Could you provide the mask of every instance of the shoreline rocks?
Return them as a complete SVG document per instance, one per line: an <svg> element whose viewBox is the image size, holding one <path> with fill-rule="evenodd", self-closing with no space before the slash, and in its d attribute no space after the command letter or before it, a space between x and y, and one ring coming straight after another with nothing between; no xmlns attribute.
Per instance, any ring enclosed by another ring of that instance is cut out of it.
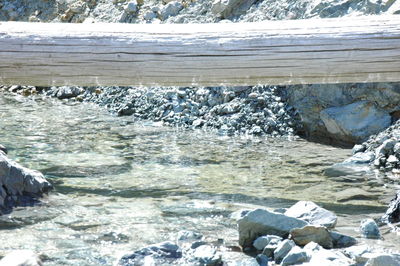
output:
<svg viewBox="0 0 400 266"><path fill-rule="evenodd" d="M39 198L52 189L52 185L48 182L40 172L26 168L8 158L4 152L0 151L0 215L10 210L15 206L31 205Z"/></svg>

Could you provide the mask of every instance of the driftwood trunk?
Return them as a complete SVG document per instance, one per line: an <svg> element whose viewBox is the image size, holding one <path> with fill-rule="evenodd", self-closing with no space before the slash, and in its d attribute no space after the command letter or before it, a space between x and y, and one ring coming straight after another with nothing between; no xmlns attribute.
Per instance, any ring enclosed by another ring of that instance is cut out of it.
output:
<svg viewBox="0 0 400 266"><path fill-rule="evenodd" d="M0 22L0 84L13 84L43 86L60 85L72 85L89 86L98 85L197 86L279 84L341 83L358 82L393 82L400 81L400 16L369 16L353 18L271 21L256 23L202 24L165 24L161 25L141 24L79 24Z"/></svg>

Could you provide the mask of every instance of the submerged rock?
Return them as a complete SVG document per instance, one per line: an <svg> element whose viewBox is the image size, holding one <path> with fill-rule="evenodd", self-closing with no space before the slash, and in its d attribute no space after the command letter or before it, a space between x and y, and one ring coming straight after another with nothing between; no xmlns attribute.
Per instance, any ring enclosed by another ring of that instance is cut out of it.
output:
<svg viewBox="0 0 400 266"><path fill-rule="evenodd" d="M135 252L131 254L125 255L119 260L118 265L128 266L129 265L143 265L146 261L148 262L150 261L156 265L172 263L178 259L182 258L182 252L179 246L172 242L166 241L168 242L164 242L146 247Z"/></svg>
<svg viewBox="0 0 400 266"><path fill-rule="evenodd" d="M300 228L308 224L306 222L299 219L287 216L282 214L270 212L266 210L262 209L257 209L248 213L242 218L238 220L239 240L239 245L244 248L248 247L252 247L253 241L258 237L264 235L275 235L283 237L287 237L291 229L296 228Z"/></svg>
<svg viewBox="0 0 400 266"><path fill-rule="evenodd" d="M20 204L27 204L24 202L31 198L33 200L52 189L52 185L48 182L40 172L26 168L8 158L4 153L0 152L0 215L1 213L1 209L8 209Z"/></svg>
<svg viewBox="0 0 400 266"><path fill-rule="evenodd" d="M337 217L334 213L322 208L313 202L309 201L299 201L287 210L284 214L293 217L298 218L307 222L314 225L321 225L326 227L331 228L335 227L337 221Z"/></svg>

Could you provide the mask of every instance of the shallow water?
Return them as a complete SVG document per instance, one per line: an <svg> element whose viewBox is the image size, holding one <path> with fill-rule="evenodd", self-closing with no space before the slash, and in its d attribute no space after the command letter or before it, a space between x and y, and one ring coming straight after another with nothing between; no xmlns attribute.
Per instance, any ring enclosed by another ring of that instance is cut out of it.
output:
<svg viewBox="0 0 400 266"><path fill-rule="evenodd" d="M341 162L351 154L350 150L312 143L299 139L294 140L262 138L230 137L219 136L211 132L185 130L166 127L153 123L133 122L132 117L114 117L101 108L87 103L79 104L43 98L34 99L2 94L0 98L0 142L9 149L9 157L28 167L42 171L56 188L41 206L15 209L9 218L12 226L4 226L1 220L0 255L12 249L32 249L43 255L47 265L109 265L114 263L120 255L129 253L145 245L171 239L182 229L200 231L211 241L224 240L227 245L237 245L237 234L236 225L228 216L235 210L260 207L275 208L289 207L298 200L311 200L339 215L337 230L354 236L360 235L356 230L361 220L368 217L376 218L383 214L396 186L393 182L383 185L382 177L377 178L372 174L341 177L326 177L322 171L334 163ZM400 246L399 238L387 228L382 228L385 241L369 240L368 244L395 249Z"/></svg>

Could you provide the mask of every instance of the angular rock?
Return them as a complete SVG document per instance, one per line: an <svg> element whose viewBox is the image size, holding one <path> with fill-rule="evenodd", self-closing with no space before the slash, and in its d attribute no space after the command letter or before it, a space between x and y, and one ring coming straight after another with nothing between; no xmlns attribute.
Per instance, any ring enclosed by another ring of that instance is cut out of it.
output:
<svg viewBox="0 0 400 266"><path fill-rule="evenodd" d="M351 104L339 107L333 107L325 109L320 112L320 117L326 128L333 138L350 142L356 143L364 141L371 135L378 133L391 125L391 117L388 112L376 106L374 103L366 101L360 101Z"/></svg>
<svg viewBox="0 0 400 266"><path fill-rule="evenodd" d="M296 246L295 242L291 240L286 239L278 244L278 245L274 252L274 261L279 264L283 259L290 251L292 248Z"/></svg>
<svg viewBox="0 0 400 266"><path fill-rule="evenodd" d="M332 248L333 244L332 239L330 234L326 228L321 226L315 226L309 225L302 228L296 228L291 230L290 232L291 238L297 245L304 246L311 242L314 242L320 245L325 248Z"/></svg>
<svg viewBox="0 0 400 266"><path fill-rule="evenodd" d="M358 241L354 238L353 237L338 233L338 232L331 231L330 234L330 235L332 239L333 247L336 248L343 248L350 247L356 244L357 242Z"/></svg>
<svg viewBox="0 0 400 266"><path fill-rule="evenodd" d="M160 13L161 19L164 20L165 20L170 17L175 16L185 7L178 1L171 1L163 7Z"/></svg>
<svg viewBox="0 0 400 266"><path fill-rule="evenodd" d="M296 246L291 249L291 250L283 259L281 263L282 266L298 264L306 262L310 259L309 258L307 254L304 250L297 246Z"/></svg>
<svg viewBox="0 0 400 266"><path fill-rule="evenodd" d="M4 206L5 202L8 199L12 200L13 196L19 197L22 196L38 197L52 189L52 185L48 182L40 172L36 171L23 167L19 164L13 161L6 157L4 153L0 152L0 182L1 186L0 195L3 200L1 203L0 208L8 208L13 206Z"/></svg>
<svg viewBox="0 0 400 266"><path fill-rule="evenodd" d="M43 265L41 260L40 260L39 256L32 251L28 250L16 250L9 253L3 258L0 261L0 266L41 266Z"/></svg>
<svg viewBox="0 0 400 266"><path fill-rule="evenodd" d="M212 13L219 16L223 18L227 18L233 14L239 14L244 11L248 9L256 0L215 0L212 5L211 9Z"/></svg>
<svg viewBox="0 0 400 266"><path fill-rule="evenodd" d="M256 260L258 264L258 266L268 266L268 263L269 259L266 255L262 254L260 254L256 256Z"/></svg>
<svg viewBox="0 0 400 266"><path fill-rule="evenodd" d="M239 244L244 248L251 247L254 240L258 237L264 235L277 235L282 237L286 237L289 233L291 229L300 228L308 224L306 222L299 219L287 216L277 213L270 212L266 210L261 209L257 209L248 213L242 218L238 220L239 240Z"/></svg>
<svg viewBox="0 0 400 266"><path fill-rule="evenodd" d="M355 246L349 247L344 250L344 254L345 254L350 258L357 262L355 263L365 264L368 260L370 256L371 252L371 249L366 245L362 245L360 246Z"/></svg>
<svg viewBox="0 0 400 266"><path fill-rule="evenodd" d="M253 242L253 246L258 250L262 250L273 240L277 240L281 241L282 239L281 237L272 235L266 235L268 236L263 236L259 237Z"/></svg>
<svg viewBox="0 0 400 266"><path fill-rule="evenodd" d="M285 212L285 215L303 220L311 224L316 225L321 225L326 227L331 228L335 227L337 220L337 216L333 213L319 206L313 202L309 201L299 201L291 207Z"/></svg>
<svg viewBox="0 0 400 266"><path fill-rule="evenodd" d="M178 259L182 257L182 252L179 246L178 246L172 242L166 241L168 242L164 242L146 247L135 252L131 254L125 255L119 260L118 265L143 265L145 261L150 259L156 263L156 264L161 263L172 263Z"/></svg>
<svg viewBox="0 0 400 266"><path fill-rule="evenodd" d="M387 210L385 214L382 218L382 221L390 223L395 223L400 222L400 191L398 191L396 195L391 201Z"/></svg>
<svg viewBox="0 0 400 266"><path fill-rule="evenodd" d="M372 219L365 219L361 221L360 227L360 231L363 237L367 238L376 239L380 239L381 237L381 235L378 226L374 220Z"/></svg>
<svg viewBox="0 0 400 266"><path fill-rule="evenodd" d="M280 239L275 238L270 241L267 246L265 246L262 252L262 254L266 255L268 257L273 258L274 253L276 249L282 240Z"/></svg>

